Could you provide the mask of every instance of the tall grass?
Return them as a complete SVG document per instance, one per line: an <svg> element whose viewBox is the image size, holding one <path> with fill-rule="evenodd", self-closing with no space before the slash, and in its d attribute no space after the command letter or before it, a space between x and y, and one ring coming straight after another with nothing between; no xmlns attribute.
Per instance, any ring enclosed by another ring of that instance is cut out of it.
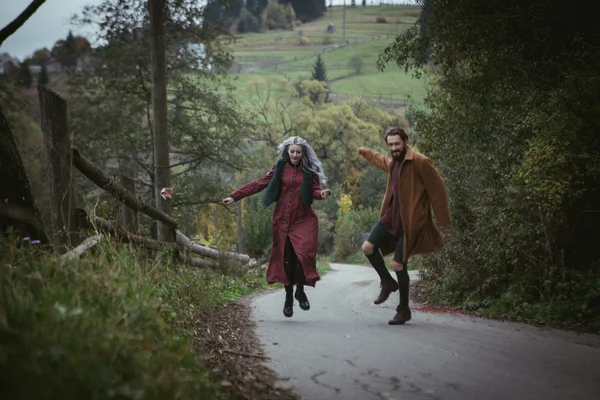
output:
<svg viewBox="0 0 600 400"><path fill-rule="evenodd" d="M225 398L218 384L212 382L193 344L196 308L232 299L265 286L263 273L254 273L243 276L228 276L212 271L201 271L173 263L166 254L149 256L106 239L93 254L76 261L64 261L27 242L11 239L0 242L0 398L5 399L216 399Z"/></svg>

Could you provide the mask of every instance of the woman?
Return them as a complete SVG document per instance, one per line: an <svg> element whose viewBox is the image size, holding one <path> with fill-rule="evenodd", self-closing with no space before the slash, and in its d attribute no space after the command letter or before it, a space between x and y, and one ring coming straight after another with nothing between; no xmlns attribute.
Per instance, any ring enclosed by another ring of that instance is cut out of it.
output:
<svg viewBox="0 0 600 400"><path fill-rule="evenodd" d="M304 139L296 136L288 138L278 146L279 159L265 176L250 182L233 192L230 197L224 198L223 203L228 205L266 189L263 201L265 207L276 201L272 226L272 247L266 281L270 284L280 282L284 284L286 294L283 313L287 317L293 317L293 297L297 299L302 310L310 310L310 304L304 290L304 285L314 286L320 278L316 268L316 257L318 242L318 219L311 207L313 199L321 200L327 198L330 193L329 189L321 189L319 184L327 182L322 166L313 149ZM296 292L293 294L293 285L296 285Z"/></svg>

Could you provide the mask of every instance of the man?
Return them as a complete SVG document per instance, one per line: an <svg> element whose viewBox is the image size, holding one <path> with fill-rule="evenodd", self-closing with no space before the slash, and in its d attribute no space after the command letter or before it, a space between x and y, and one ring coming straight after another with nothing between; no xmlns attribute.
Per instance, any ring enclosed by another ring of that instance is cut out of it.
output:
<svg viewBox="0 0 600 400"><path fill-rule="evenodd" d="M405 131L399 128L392 128L386 132L384 138L392 156L384 155L367 148L359 147L357 153L375 166L388 174L387 186L380 212L380 219L372 229L362 247L365 255L381 278L381 292L373 304L380 304L386 301L391 293L399 290L400 300L396 315L389 321L389 325L400 325L412 319L409 304L409 277L407 269L408 258L412 255L437 251L443 246L444 240L433 224L431 209L433 208L438 225L445 229L450 223L445 183L429 159L408 146L408 136ZM392 265L398 279L397 283L387 269L383 257L393 251L394 255Z"/></svg>

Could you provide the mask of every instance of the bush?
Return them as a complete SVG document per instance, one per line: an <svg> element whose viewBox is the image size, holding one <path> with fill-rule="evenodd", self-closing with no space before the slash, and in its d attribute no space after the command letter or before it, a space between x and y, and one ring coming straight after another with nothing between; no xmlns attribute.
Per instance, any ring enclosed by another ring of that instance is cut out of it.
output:
<svg viewBox="0 0 600 400"><path fill-rule="evenodd" d="M385 17L378 16L377 18L376 16L376 23L380 23L387 24L387 21Z"/></svg>
<svg viewBox="0 0 600 400"><path fill-rule="evenodd" d="M327 36L324 36L322 44L325 45L329 45L333 44L333 38L329 35L325 35Z"/></svg>
<svg viewBox="0 0 600 400"><path fill-rule="evenodd" d="M333 255L336 260L342 260L357 251L360 247L362 243L360 239L361 235L370 231L373 226L379 219L379 209L370 207L366 208L360 206L353 210L350 198L346 195L342 195L340 202L340 206L339 215L335 227L334 253Z"/></svg>
<svg viewBox="0 0 600 400"><path fill-rule="evenodd" d="M237 33L257 32L261 31L260 30L260 24L257 18L244 7L240 12L240 16L237 23Z"/></svg>
<svg viewBox="0 0 600 400"><path fill-rule="evenodd" d="M349 60L348 65L349 66L354 69L358 75L361 71L364 65L364 61L363 60L360 56L356 55Z"/></svg>
<svg viewBox="0 0 600 400"><path fill-rule="evenodd" d="M262 15L263 28L271 30L276 29L290 29L294 27L296 18L295 13L291 4L283 5L276 1L272 1L266 8Z"/></svg>
<svg viewBox="0 0 600 400"><path fill-rule="evenodd" d="M310 41L307 37L303 36L299 38L298 45L303 46L308 46L310 45Z"/></svg>
<svg viewBox="0 0 600 400"><path fill-rule="evenodd" d="M243 199L243 206L244 210L243 215L243 247L244 253L257 258L263 256L270 247L272 240L272 227L273 205L267 208L262 205L262 195L255 195Z"/></svg>
<svg viewBox="0 0 600 400"><path fill-rule="evenodd" d="M319 223L318 230L318 254L321 255L329 254L333 250L334 236L334 222L332 222L326 212L322 210L316 209L315 212L318 218Z"/></svg>
<svg viewBox="0 0 600 400"><path fill-rule="evenodd" d="M211 381L194 346L194 323L198 307L233 298L264 285L264 277L238 279L174 264L164 255L149 257L132 251L123 245L106 240L94 253L79 261L64 261L24 242L4 240L0 246L0 399L23 399L156 399L223 398L219 386Z"/></svg>

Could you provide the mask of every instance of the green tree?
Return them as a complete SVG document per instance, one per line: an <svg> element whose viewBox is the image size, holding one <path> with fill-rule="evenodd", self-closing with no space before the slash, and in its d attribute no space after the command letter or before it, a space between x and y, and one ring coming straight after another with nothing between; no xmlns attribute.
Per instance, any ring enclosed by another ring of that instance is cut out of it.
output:
<svg viewBox="0 0 600 400"><path fill-rule="evenodd" d="M315 63L313 68L312 79L322 82L326 82L328 81L326 68L324 61L322 59L320 54L317 54L317 59Z"/></svg>
<svg viewBox="0 0 600 400"><path fill-rule="evenodd" d="M268 254L271 244L271 238L273 206L265 208L262 204L262 198L261 193L244 199L242 205L244 210L243 217L243 247L245 252L253 257L260 257Z"/></svg>
<svg viewBox="0 0 600 400"><path fill-rule="evenodd" d="M238 133L240 125L251 128L252 124L245 117L230 93L234 89L223 79L232 59L224 48L229 36L213 25L197 26L195 22L203 15L204 9L193 2L168 3L165 38L169 95L167 101L167 126L171 151L171 181L175 192L174 213L175 218L193 210L194 205L217 201L223 188L221 176L232 169L240 168L242 162L236 153L244 138ZM112 0L106 0L97 5L87 7L75 21L87 28L96 29L106 44L93 52L92 57L94 64L103 66L94 71L75 74L68 80L74 91L70 108L73 127L81 139L78 147L83 153L108 171L116 171L137 178L141 186L140 195L149 201L153 199L154 176L151 85L150 35L147 27L148 15L144 0L137 0L136 5L124 4L115 8ZM110 25L95 25L100 15L105 20L111 21ZM189 43L204 43L203 47Z"/></svg>
<svg viewBox="0 0 600 400"><path fill-rule="evenodd" d="M323 16L326 9L325 0L291 0L290 2L294 9L296 16L303 22L308 22L314 20Z"/></svg>
<svg viewBox="0 0 600 400"><path fill-rule="evenodd" d="M261 24L262 22L262 17L263 13L268 6L269 4L269 0L257 0L257 17L261 19Z"/></svg>
<svg viewBox="0 0 600 400"><path fill-rule="evenodd" d="M52 56L56 58L63 68L68 72L73 72L77 65L78 60L91 52L91 46L89 42L86 38L79 36L74 36L71 30L69 32L66 39L57 41L53 47L51 53Z"/></svg>
<svg viewBox="0 0 600 400"><path fill-rule="evenodd" d="M18 80L19 84L24 87L28 88L32 86L33 80L32 74L30 70L30 66L28 61L23 61L25 62L20 63L19 69Z"/></svg>
<svg viewBox="0 0 600 400"><path fill-rule="evenodd" d="M38 79L38 84L43 85L47 85L50 81L49 75L48 74L47 67L44 65L42 65L40 73Z"/></svg>
<svg viewBox="0 0 600 400"><path fill-rule="evenodd" d="M260 15L259 10L259 4L258 0L246 0L245 7L246 10L248 11L258 19Z"/></svg>
<svg viewBox="0 0 600 400"><path fill-rule="evenodd" d="M428 276L422 281L440 298L477 308L493 302L499 310L534 314L544 319L581 322L599 318L597 269L600 262L600 248L592 243L600 233L600 215L590 211L600 209L600 118L596 111L600 106L600 72L592 64L600 55L600 38L592 32L593 16L558 0L546 0L541 3L493 0L483 3L472 0L436 1L434 12L423 12L418 25L404 32L380 56L379 64L382 69L388 61L430 76L435 84L426 99L427 110L415 111L415 128L420 138L420 146L438 165L448 185L451 211L455 228L442 252L427 259ZM433 71L427 66L430 58L437 63Z"/></svg>
<svg viewBox="0 0 600 400"><path fill-rule="evenodd" d="M358 75L361 71L364 65L364 61L363 60L360 56L356 55L349 60L348 65L355 70L355 71Z"/></svg>
<svg viewBox="0 0 600 400"><path fill-rule="evenodd" d="M261 19L263 27L267 29L288 29L293 28L296 19L296 15L293 7L289 3L284 4L277 1L271 1L263 12Z"/></svg>
<svg viewBox="0 0 600 400"><path fill-rule="evenodd" d="M351 0L351 6L354 7L356 6L356 0Z"/></svg>
<svg viewBox="0 0 600 400"><path fill-rule="evenodd" d="M51 56L51 52L46 48L44 48L35 51L32 57L32 61L34 64L42 66L47 64Z"/></svg>
<svg viewBox="0 0 600 400"><path fill-rule="evenodd" d="M237 30L239 33L254 32L260 32L260 24L257 18L250 12L244 7L241 11L239 19L237 23Z"/></svg>
<svg viewBox="0 0 600 400"><path fill-rule="evenodd" d="M362 0L362 6L365 7L367 6L366 0Z"/></svg>

